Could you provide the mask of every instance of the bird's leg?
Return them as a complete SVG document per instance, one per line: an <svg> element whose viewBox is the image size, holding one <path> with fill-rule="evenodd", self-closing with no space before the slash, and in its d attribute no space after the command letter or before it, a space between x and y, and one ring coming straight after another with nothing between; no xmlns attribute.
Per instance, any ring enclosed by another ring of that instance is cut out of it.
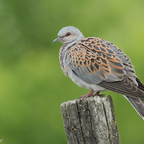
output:
<svg viewBox="0 0 144 144"><path fill-rule="evenodd" d="M92 96L92 95L94 92L93 88L87 95L85 95L81 96L82 99L86 98L90 96Z"/></svg>
<svg viewBox="0 0 144 144"><path fill-rule="evenodd" d="M102 96L102 97L106 94L99 94L100 92L99 91L97 92L93 95L91 96Z"/></svg>
<svg viewBox="0 0 144 144"><path fill-rule="evenodd" d="M104 97L105 94L99 94L100 92L99 91L94 94L93 95L94 91L93 89L86 95L81 96L82 99L92 96L99 96Z"/></svg>

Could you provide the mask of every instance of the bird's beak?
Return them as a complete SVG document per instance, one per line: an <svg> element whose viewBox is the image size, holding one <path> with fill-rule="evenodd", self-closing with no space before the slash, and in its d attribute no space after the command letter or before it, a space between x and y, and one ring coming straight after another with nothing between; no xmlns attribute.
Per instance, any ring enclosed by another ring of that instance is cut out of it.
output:
<svg viewBox="0 0 144 144"><path fill-rule="evenodd" d="M60 37L56 38L52 43L55 43L56 41L60 41Z"/></svg>

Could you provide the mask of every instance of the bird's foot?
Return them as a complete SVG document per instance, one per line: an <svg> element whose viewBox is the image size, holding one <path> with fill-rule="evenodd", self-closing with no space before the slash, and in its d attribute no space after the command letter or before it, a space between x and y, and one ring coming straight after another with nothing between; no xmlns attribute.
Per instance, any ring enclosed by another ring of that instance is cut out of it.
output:
<svg viewBox="0 0 144 144"><path fill-rule="evenodd" d="M79 98L82 98L83 99L88 97L92 96L92 95L94 92L93 88L87 95L84 95Z"/></svg>
<svg viewBox="0 0 144 144"><path fill-rule="evenodd" d="M97 96L104 97L106 95L104 94L98 94L101 92L97 92L93 95L90 96Z"/></svg>
<svg viewBox="0 0 144 144"><path fill-rule="evenodd" d="M82 99L92 96L97 96L104 97L105 94L98 94L101 92L95 92L97 93L93 94L94 92L93 88L87 95L84 95L79 98L83 98Z"/></svg>

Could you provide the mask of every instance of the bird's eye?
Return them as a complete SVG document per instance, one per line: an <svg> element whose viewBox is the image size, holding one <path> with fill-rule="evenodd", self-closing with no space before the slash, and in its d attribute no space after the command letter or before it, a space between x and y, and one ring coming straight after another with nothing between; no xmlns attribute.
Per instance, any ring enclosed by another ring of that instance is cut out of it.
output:
<svg viewBox="0 0 144 144"><path fill-rule="evenodd" d="M69 32L67 33L66 33L65 37L66 35L66 37L71 35L71 33Z"/></svg>

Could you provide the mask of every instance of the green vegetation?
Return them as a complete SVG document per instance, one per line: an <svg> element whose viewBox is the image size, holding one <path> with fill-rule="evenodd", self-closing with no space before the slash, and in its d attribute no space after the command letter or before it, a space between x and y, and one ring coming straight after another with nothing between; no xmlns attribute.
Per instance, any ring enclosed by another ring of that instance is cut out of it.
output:
<svg viewBox="0 0 144 144"><path fill-rule="evenodd" d="M58 31L63 27L70 25L78 27L86 37L91 36L99 37L115 43L120 48L131 58L136 70L138 76L144 84L144 81L144 6L144 0L117 0L119 1L111 0L93 0L89 1L83 0L78 1L76 0L23 0L24 1L16 0L1 0L0 3L0 139L4 138L2 144L66 144L66 140L60 110L60 105L62 102L78 98L78 97L89 92L83 88L80 88L76 85L68 78L64 76L59 64L58 53L62 44L58 42L54 44L51 43L57 36ZM117 121L122 144L140 144L144 143L144 122L138 115L128 102L120 95L109 91L105 93L112 95L114 103Z"/></svg>

